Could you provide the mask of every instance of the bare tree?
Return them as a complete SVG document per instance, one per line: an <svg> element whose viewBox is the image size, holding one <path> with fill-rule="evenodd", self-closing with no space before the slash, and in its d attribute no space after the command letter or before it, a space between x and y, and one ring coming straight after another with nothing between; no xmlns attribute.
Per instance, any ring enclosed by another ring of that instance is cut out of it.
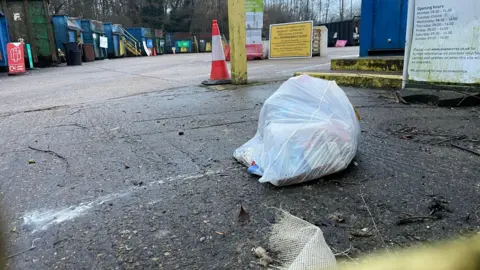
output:
<svg viewBox="0 0 480 270"><path fill-rule="evenodd" d="M227 0L81 0L50 0L50 7L51 13L79 17L88 18L122 24L126 27L137 26L152 28L163 28L167 31L176 32L211 32L211 23L214 19L218 21L222 33L228 34L228 13ZM268 28L270 24L308 20L312 20L317 24L329 22L347 17L345 11L349 9L345 4L345 0L264 0L264 33L268 32ZM350 0L350 17L360 14L360 0Z"/></svg>

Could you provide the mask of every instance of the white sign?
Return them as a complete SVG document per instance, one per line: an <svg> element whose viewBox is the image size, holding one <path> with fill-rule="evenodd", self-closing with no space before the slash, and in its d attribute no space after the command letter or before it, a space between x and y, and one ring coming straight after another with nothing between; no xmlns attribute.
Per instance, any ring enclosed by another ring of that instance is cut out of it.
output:
<svg viewBox="0 0 480 270"><path fill-rule="evenodd" d="M20 13L13 13L13 20L16 21L22 21L22 19Z"/></svg>
<svg viewBox="0 0 480 270"><path fill-rule="evenodd" d="M99 38L100 44L100 48L106 48L104 49L108 48L108 41L107 37L100 36Z"/></svg>
<svg viewBox="0 0 480 270"><path fill-rule="evenodd" d="M408 80L430 82L459 83L465 84L480 83L480 0L464 0L460 1L444 0L415 0L409 10L409 20L408 24L412 26L407 33L407 39L408 43L406 52L409 52L406 70L405 74Z"/></svg>
<svg viewBox="0 0 480 270"><path fill-rule="evenodd" d="M245 8L246 14L245 12L246 34L247 37L246 42L247 45L255 45L261 53L262 41L262 35L263 21L264 9L263 0L245 0Z"/></svg>
<svg viewBox="0 0 480 270"><path fill-rule="evenodd" d="M263 27L263 12L246 12L246 28L247 30L252 29L262 29Z"/></svg>
<svg viewBox="0 0 480 270"><path fill-rule="evenodd" d="M246 44L262 44L262 29L251 29L253 30L247 29L246 32Z"/></svg>

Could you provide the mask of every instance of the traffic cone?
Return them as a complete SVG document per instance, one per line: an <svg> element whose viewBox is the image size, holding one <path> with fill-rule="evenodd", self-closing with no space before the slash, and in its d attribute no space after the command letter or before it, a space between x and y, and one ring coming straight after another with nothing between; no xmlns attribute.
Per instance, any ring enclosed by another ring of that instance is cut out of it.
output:
<svg viewBox="0 0 480 270"><path fill-rule="evenodd" d="M157 48L153 48L153 56L157 56L156 49Z"/></svg>
<svg viewBox="0 0 480 270"><path fill-rule="evenodd" d="M229 72L227 68L227 64L225 60L225 55L223 49L222 40L220 34L219 28L216 20L213 20L212 29L212 64L211 68L210 79L202 82L203 85L208 85L231 84L231 78Z"/></svg>

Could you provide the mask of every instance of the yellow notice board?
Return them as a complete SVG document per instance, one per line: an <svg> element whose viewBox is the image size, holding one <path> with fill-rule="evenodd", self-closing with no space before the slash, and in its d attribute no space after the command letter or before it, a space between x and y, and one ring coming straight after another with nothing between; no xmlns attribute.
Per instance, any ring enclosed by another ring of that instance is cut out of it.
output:
<svg viewBox="0 0 480 270"><path fill-rule="evenodd" d="M312 41L313 21L306 21L304 22L300 22L270 25L270 41L269 58L272 59L297 58L312 58Z"/></svg>

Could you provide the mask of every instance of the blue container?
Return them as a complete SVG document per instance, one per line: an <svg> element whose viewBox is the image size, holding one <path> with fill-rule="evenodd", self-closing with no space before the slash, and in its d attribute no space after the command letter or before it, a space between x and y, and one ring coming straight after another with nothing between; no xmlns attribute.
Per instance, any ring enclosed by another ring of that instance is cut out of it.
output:
<svg viewBox="0 0 480 270"><path fill-rule="evenodd" d="M105 59L107 55L106 49L100 48L100 36L105 36L104 26L102 22L88 19L81 19L76 22L80 21L83 30L84 42L86 44L93 44L94 46L95 59L100 60Z"/></svg>
<svg viewBox="0 0 480 270"><path fill-rule="evenodd" d="M7 44L9 41L9 35L7 22L5 17L3 13L0 10L0 68L4 68L8 66L7 57L7 52L6 48Z"/></svg>
<svg viewBox="0 0 480 270"><path fill-rule="evenodd" d="M111 58L123 57L120 48L121 47L120 43L122 43L124 39L123 38L123 32L124 30L122 26L118 24L106 23L104 23L105 35L107 36L108 40L108 50L107 48L108 57Z"/></svg>
<svg viewBox="0 0 480 270"><path fill-rule="evenodd" d="M83 31L79 24L76 23L74 19L61 15L52 15L53 28L54 26L55 41L57 49L61 49L66 56L68 52L65 52L63 44L72 42L83 43Z"/></svg>
<svg viewBox="0 0 480 270"><path fill-rule="evenodd" d="M173 35L173 33L165 33L164 53L167 54L171 54L173 53L172 48L173 47L175 46L175 41Z"/></svg>
<svg viewBox="0 0 480 270"><path fill-rule="evenodd" d="M134 37L140 44L142 55L148 55L144 48L144 43L147 44L147 40L151 38L151 32L149 28L137 27L133 28L129 28L125 30Z"/></svg>
<svg viewBox="0 0 480 270"><path fill-rule="evenodd" d="M372 55L396 55L403 54L405 47L406 29L408 9L408 0L363 0L361 13L362 15L360 41L360 56L364 57Z"/></svg>

